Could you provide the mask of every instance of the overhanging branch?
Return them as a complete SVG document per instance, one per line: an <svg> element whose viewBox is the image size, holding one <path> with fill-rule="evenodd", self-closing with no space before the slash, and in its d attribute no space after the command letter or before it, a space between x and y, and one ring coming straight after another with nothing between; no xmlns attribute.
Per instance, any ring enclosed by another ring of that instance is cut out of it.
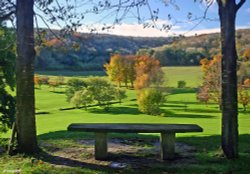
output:
<svg viewBox="0 0 250 174"><path fill-rule="evenodd" d="M241 7L246 1L247 0L240 0L240 1L236 6L236 10L238 11Z"/></svg>
<svg viewBox="0 0 250 174"><path fill-rule="evenodd" d="M0 23L4 21L9 20L11 16L15 13L15 11L11 11L8 13L0 16Z"/></svg>

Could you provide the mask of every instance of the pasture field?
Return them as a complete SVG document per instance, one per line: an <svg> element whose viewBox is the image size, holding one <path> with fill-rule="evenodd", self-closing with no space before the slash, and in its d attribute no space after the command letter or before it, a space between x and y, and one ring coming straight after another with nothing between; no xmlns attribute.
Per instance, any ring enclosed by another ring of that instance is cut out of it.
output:
<svg viewBox="0 0 250 174"><path fill-rule="evenodd" d="M199 66L172 66L170 67L164 67L162 68L164 72L165 76L165 81L164 85L171 87L177 87L177 82L181 80L182 80L186 81L187 85L187 87L196 87L202 84L202 74L201 70ZM77 77L82 78L80 77L97 76L106 76L106 73L103 71L74 71L39 71L35 73L38 75L42 75L51 76L52 78L56 76L64 76L66 80L72 77Z"/></svg>
<svg viewBox="0 0 250 174"><path fill-rule="evenodd" d="M195 157L197 161L195 164L171 165L160 165L141 170L128 169L119 171L108 169L102 169L89 166L85 168L74 166L64 168L60 167L53 167L42 158L42 164L29 164L33 157L18 155L13 157L3 156L0 160L0 169L21 168L24 173L118 173L162 173L166 172L175 173L241 173L249 174L250 150L249 152L250 142L250 112L243 112L241 105L239 111L239 134L240 132L239 143L240 157L238 160L230 161L221 156L220 142L221 122L221 114L216 104L210 103L207 105L197 102L196 97L196 86L201 83L201 73L198 67L166 67L164 70L168 79L167 84L171 87L165 104L161 107L162 112L161 116L151 116L143 114L138 110L136 99L136 94L134 90L127 90L128 97L120 104L115 104L111 106L110 111L106 112L101 107L91 107L86 111L83 109L74 109L61 111L60 108L69 108L73 106L66 102L65 87L61 87L54 90L44 85L40 89L36 89L36 111L37 131L39 144L52 144L56 147L42 148L47 153L54 152L56 148L63 148L81 147L79 144L79 139L94 139L93 133L85 133L67 132L67 126L71 123L164 123L199 124L205 131L201 133L187 133L177 134L177 142L184 142L196 148ZM135 137L146 139L158 139L159 134L111 134L112 138L132 139ZM182 89L175 89L178 80L186 80L188 88ZM3 136L9 136L9 133Z"/></svg>

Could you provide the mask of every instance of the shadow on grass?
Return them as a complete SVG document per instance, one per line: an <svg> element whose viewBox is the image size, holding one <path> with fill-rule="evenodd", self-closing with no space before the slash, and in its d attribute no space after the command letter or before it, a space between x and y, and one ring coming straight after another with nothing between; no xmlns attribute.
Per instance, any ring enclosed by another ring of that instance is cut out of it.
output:
<svg viewBox="0 0 250 174"><path fill-rule="evenodd" d="M202 132L199 136L177 137L177 142L184 142L191 145L197 147L199 152L207 151L205 152L211 151L215 151L219 149L220 147L221 139L221 135L201 136ZM94 133L90 132L74 132L63 130L59 131L51 132L39 135L38 134L38 139L43 141L50 140L60 140L71 139L75 140L82 139L94 139ZM148 134L128 133L109 133L109 137L112 138L119 138L124 139L135 140L135 141L139 139L141 140L145 139L146 141L147 139L158 140L159 138L159 134ZM250 157L250 151L249 147L250 141L250 134L240 134L239 137L239 148L241 153L248 153Z"/></svg>
<svg viewBox="0 0 250 174"><path fill-rule="evenodd" d="M102 108L97 108L89 109L88 111L92 113L99 114L111 114L116 115L123 114L138 115L142 113L138 110L138 108L129 107L121 106L117 106L113 107L111 106L108 111L106 111Z"/></svg>
<svg viewBox="0 0 250 174"><path fill-rule="evenodd" d="M39 115L43 115L52 114L50 112L44 111L40 111L42 112L37 112L34 114Z"/></svg>
<svg viewBox="0 0 250 174"><path fill-rule="evenodd" d="M65 92L63 91L50 91L51 93L60 94L65 94Z"/></svg>
<svg viewBox="0 0 250 174"><path fill-rule="evenodd" d="M85 168L101 172L102 171L110 172L114 173L112 172L116 171L108 166L101 165L99 164L89 163L81 161L76 160L74 159L63 157L55 155L53 155L44 151L42 151L38 154L37 159L42 160L48 163L56 165L72 167L78 167Z"/></svg>
<svg viewBox="0 0 250 174"><path fill-rule="evenodd" d="M176 118L215 118L215 116L199 114L187 114L189 113L181 114L176 114L175 112L167 110L162 110L164 114L165 112L165 117ZM188 112L188 108L187 111L185 112Z"/></svg>
<svg viewBox="0 0 250 174"><path fill-rule="evenodd" d="M194 104L202 104L200 102L196 102L186 101L167 101L167 103L174 104L178 104L181 105L179 104L183 105Z"/></svg>
<svg viewBox="0 0 250 174"><path fill-rule="evenodd" d="M166 107L177 108L186 108L186 106L185 105L175 104L177 105L171 104L165 104L163 105L162 106L162 107Z"/></svg>
<svg viewBox="0 0 250 174"><path fill-rule="evenodd" d="M204 151L206 152L211 151L215 151L219 149L220 149L221 137L220 135L214 135L210 136L202 136L185 137L181 137L177 138L177 141L182 141L194 146L198 148L199 151ZM250 158L250 151L249 147L250 141L250 134L240 134L239 137L239 149L240 153L248 153L248 154Z"/></svg>
<svg viewBox="0 0 250 174"><path fill-rule="evenodd" d="M216 110L202 109L187 109L188 112L201 113L220 113L222 112L218 109Z"/></svg>
<svg viewBox="0 0 250 174"><path fill-rule="evenodd" d="M183 165L183 158L177 158L162 165L158 162L152 164L149 158L143 153L141 158L137 153L127 156L126 152L117 154L111 154L111 159L108 160L115 160L115 161L123 159L129 160L133 160L137 158L141 161L135 165L142 170L142 173L161 173L164 171L172 171L175 173L203 173L204 171L208 171L205 173L248 173L249 171L250 152L249 148L250 140L250 134L243 134L239 136L239 151L240 155L237 160L227 160L223 155L220 147L221 141L221 135L202 136L198 135L200 136L177 137L176 142L194 147L194 152L197 159L198 160L196 165ZM48 153L50 152L42 152L39 158L49 163L54 164L75 167L83 167L100 171L104 170L105 171L109 170L112 172L110 168L105 166L100 165L91 163L91 164L73 159L69 158L61 157L54 155ZM50 140L53 138L57 143L64 142L65 137L70 138L74 140L80 140L94 138L93 134L88 133L80 134L77 132L58 131L56 132L52 132L45 134L39 136L39 140L43 139L42 141ZM145 134L136 134L130 133L128 134L111 134L110 137L128 140L135 143L139 141L143 144L152 141L154 142L159 141L159 137L157 134L153 135ZM148 161L150 165L149 172L145 172L145 165ZM76 147L74 143L79 143L79 141L73 141L72 146ZM176 165L172 166L171 163L180 163L180 165ZM136 168L132 168L131 171L136 171ZM152 158L156 160L157 156ZM184 151L178 155L185 153Z"/></svg>

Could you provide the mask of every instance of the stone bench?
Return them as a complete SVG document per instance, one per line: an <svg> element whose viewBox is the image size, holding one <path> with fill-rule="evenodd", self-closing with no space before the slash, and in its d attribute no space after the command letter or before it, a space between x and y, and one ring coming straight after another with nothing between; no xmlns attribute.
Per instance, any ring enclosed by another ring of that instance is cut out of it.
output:
<svg viewBox="0 0 250 174"><path fill-rule="evenodd" d="M175 133L197 132L201 132L204 130L200 126L193 124L136 124L114 123L73 123L68 126L68 131L78 131L91 132L95 132L95 159L100 160L106 160L108 155L107 150L108 149L107 142L107 133L112 133L110 132L117 133L161 133L160 139L161 147L161 160L173 159L175 151Z"/></svg>

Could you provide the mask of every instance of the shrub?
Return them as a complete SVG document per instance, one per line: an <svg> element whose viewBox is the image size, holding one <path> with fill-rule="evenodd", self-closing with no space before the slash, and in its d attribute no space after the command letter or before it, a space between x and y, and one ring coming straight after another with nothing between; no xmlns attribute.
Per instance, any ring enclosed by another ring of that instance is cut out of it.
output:
<svg viewBox="0 0 250 174"><path fill-rule="evenodd" d="M46 85L50 84L49 83L49 77L45 76L41 77L40 78L41 84Z"/></svg>
<svg viewBox="0 0 250 174"><path fill-rule="evenodd" d="M179 88L185 88L186 86L186 81L182 80L181 80L176 83L178 83L177 86Z"/></svg>
<svg viewBox="0 0 250 174"><path fill-rule="evenodd" d="M159 115L160 113L160 107L165 101L165 96L161 90L153 88L148 88L140 91L137 96L138 106L139 104L139 110L144 113L151 115Z"/></svg>
<svg viewBox="0 0 250 174"><path fill-rule="evenodd" d="M60 86L60 84L55 80L50 79L48 83L49 87L52 87L53 88L53 92L54 91L56 87Z"/></svg>

